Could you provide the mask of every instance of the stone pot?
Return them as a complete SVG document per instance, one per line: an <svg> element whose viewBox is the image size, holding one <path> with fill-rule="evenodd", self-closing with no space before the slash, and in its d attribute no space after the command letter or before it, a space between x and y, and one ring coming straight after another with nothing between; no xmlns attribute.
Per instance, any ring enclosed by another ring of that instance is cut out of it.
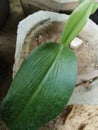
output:
<svg viewBox="0 0 98 130"><path fill-rule="evenodd" d="M43 10L57 12L69 14L79 5L78 0L20 0L25 14L27 16L29 14L31 14L39 10ZM92 19L97 25L98 23L98 8L97 11L89 17Z"/></svg>
<svg viewBox="0 0 98 130"><path fill-rule="evenodd" d="M69 0L71 1L67 0L21 0L22 5L24 10L24 12L26 15L30 14L39 10L44 10L56 12L65 12L63 13L67 12L68 13L73 11L71 10L74 10L78 5L78 0Z"/></svg>
<svg viewBox="0 0 98 130"><path fill-rule="evenodd" d="M87 24L79 34L77 38L82 40L83 41L82 45L75 49L74 50L76 53L79 65L79 75L78 77L79 83L75 89L71 98L69 102L69 106L67 106L63 112L54 120L49 123L44 127L40 130L83 130L81 129L88 130L97 130L98 128L97 121L98 123L98 92L98 79L95 79L94 78L94 82L90 83L89 84L90 88L88 87L84 87L86 86L85 81L83 84L80 80L84 81L87 80L86 83L93 79L93 75L95 73L91 73L96 71L97 76L96 78L98 77L98 72L95 67L96 63L96 59L98 56L97 49L98 51L98 39L97 35L98 33L98 29L97 25L90 20L88 20ZM14 69L13 75L15 75L19 69L23 61L32 50L41 44L48 41L52 41L59 42L59 39L64 26L65 25L68 18L68 15L55 13L46 11L39 11L29 16L20 22L18 27L16 48L15 57L15 61L13 71ZM89 78L89 76L92 76L92 77ZM77 104L79 105L74 105Z"/></svg>
<svg viewBox="0 0 98 130"><path fill-rule="evenodd" d="M30 52L33 49L39 45L43 43L48 41L52 41L59 42L59 39L64 26L69 16L65 14L61 14L52 12L44 11L39 11L35 13L31 15L30 15L20 22L18 27L16 47L15 58L14 71L15 75L20 66L22 62L25 58ZM82 39L83 43L83 45L79 48L73 50L75 51L78 58L79 68L79 74L85 74L94 70L97 63L97 54L98 56L97 50L98 46L97 44L98 40L97 36L98 32L98 28L96 24L90 20L88 20L88 22L81 32L79 34L77 37L78 39ZM93 33L94 32L96 33Z"/></svg>
<svg viewBox="0 0 98 130"><path fill-rule="evenodd" d="M9 0L0 0L0 30L2 28L5 23L6 20L9 14L10 10L9 4Z"/></svg>

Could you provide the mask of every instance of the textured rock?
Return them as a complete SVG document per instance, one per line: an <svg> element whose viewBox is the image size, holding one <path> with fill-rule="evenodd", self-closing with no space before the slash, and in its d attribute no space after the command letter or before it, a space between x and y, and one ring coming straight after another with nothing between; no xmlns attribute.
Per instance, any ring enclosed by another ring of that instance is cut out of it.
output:
<svg viewBox="0 0 98 130"><path fill-rule="evenodd" d="M70 46L70 48L74 49L78 49L82 44L84 42L80 39L76 37L71 43Z"/></svg>

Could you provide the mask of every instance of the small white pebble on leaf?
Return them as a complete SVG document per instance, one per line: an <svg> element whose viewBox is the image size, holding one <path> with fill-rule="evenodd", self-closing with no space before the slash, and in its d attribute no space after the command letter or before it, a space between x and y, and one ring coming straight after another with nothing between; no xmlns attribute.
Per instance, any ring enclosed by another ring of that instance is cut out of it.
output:
<svg viewBox="0 0 98 130"><path fill-rule="evenodd" d="M76 37L71 43L70 46L70 48L74 49L78 49L83 43L84 42L80 39Z"/></svg>

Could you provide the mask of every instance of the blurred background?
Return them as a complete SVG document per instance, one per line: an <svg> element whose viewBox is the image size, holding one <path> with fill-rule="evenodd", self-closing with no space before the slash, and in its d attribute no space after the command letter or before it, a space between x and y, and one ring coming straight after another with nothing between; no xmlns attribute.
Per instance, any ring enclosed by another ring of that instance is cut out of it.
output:
<svg viewBox="0 0 98 130"><path fill-rule="evenodd" d="M14 61L14 55L16 40L17 24L18 26L19 21L23 19L24 17L22 8L20 2L20 0L1 0L0 3L0 101L1 103L2 99L5 95L11 83L12 79L12 68Z"/></svg>

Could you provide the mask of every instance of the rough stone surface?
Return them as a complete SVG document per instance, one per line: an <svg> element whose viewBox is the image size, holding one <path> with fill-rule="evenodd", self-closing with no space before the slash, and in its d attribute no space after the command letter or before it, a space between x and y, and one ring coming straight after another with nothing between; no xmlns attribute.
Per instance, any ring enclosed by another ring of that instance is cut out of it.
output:
<svg viewBox="0 0 98 130"><path fill-rule="evenodd" d="M71 43L70 46L70 48L74 49L78 49L82 44L84 42L80 39L76 37Z"/></svg>

